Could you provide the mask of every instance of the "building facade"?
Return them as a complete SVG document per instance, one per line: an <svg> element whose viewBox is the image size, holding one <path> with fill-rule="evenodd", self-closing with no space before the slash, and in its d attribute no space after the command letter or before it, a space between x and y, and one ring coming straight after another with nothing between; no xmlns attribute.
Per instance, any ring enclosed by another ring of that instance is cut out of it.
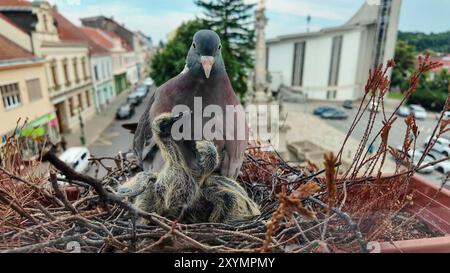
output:
<svg viewBox="0 0 450 273"><path fill-rule="evenodd" d="M1 138L0 147L4 145L9 136L18 136L22 147L22 156L26 159L31 159L36 158L46 136L54 143L59 142L59 131L57 117L48 92L47 79L45 67L45 60L34 55L29 51L21 47L2 35L0 35L0 95L1 99L0 108L0 136ZM7 23L0 18L0 24ZM22 127L26 119L27 121L24 127Z"/></svg>
<svg viewBox="0 0 450 273"><path fill-rule="evenodd" d="M323 29L321 31L281 36L267 41L267 69L270 76L271 90L275 92L279 91L282 86L292 92L300 94L308 99L317 100L356 100L362 97L365 84L367 80L369 69L378 64L394 57L395 45L397 37L397 27L401 0L382 0L380 5L370 5L365 3L357 13L345 24L341 26Z"/></svg>
<svg viewBox="0 0 450 273"><path fill-rule="evenodd" d="M80 127L80 118L87 120L93 117L95 110L92 95L92 81L90 69L89 48L77 27L60 14L57 9L45 1L32 2L13 0L1 0L0 5L0 14L7 18L17 29L21 29L31 40L31 51L37 56L45 59L45 67L50 97L51 101L55 108L58 122L58 126L61 132L77 131ZM13 30L1 28L0 34L11 32ZM26 49L28 43L19 44ZM12 36L18 42L19 38Z"/></svg>
<svg viewBox="0 0 450 273"><path fill-rule="evenodd" d="M103 110L113 101L116 95L113 72L113 62L112 55L108 48L108 44L105 45L103 34L99 30L86 27L79 28L84 34L86 38L86 41L89 45L90 56L91 72L94 89L94 99L97 112L101 112Z"/></svg>
<svg viewBox="0 0 450 273"><path fill-rule="evenodd" d="M97 17L92 17L81 19L83 25L86 26L101 29L109 33L113 33L119 37L127 50L127 53L124 60L127 68L127 79L130 84L133 85L137 83L145 77L146 77L149 70L149 61L150 55L149 38L139 32L135 32L131 31L111 18L103 16L95 16Z"/></svg>

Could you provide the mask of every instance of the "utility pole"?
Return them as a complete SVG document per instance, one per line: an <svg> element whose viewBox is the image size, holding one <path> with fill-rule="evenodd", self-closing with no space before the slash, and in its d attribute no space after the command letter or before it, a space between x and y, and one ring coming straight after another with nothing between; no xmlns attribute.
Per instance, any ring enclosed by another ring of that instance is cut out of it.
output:
<svg viewBox="0 0 450 273"><path fill-rule="evenodd" d="M85 146L86 144L85 134L84 129L84 125L81 113L81 109L79 108L78 107L78 112L80 124L80 130L81 134L80 139L82 145Z"/></svg>

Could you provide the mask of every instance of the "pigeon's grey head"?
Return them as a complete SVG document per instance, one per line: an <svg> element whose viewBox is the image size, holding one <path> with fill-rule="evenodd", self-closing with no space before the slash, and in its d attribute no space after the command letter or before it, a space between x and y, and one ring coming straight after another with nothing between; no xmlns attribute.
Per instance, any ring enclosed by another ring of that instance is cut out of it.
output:
<svg viewBox="0 0 450 273"><path fill-rule="evenodd" d="M192 44L188 54L186 63L188 68L194 75L208 79L225 71L224 63L222 58L221 51L222 45L219 36L214 31L208 30L200 30L194 35Z"/></svg>

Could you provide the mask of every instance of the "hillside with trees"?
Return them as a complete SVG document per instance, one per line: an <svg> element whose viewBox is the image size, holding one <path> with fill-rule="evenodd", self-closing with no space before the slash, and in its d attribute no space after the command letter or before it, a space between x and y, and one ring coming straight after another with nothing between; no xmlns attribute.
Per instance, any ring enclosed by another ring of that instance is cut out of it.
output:
<svg viewBox="0 0 450 273"><path fill-rule="evenodd" d="M437 52L446 54L450 53L450 31L439 33L432 33L428 34L420 32L405 32L399 31L398 39L407 43L414 46L418 52L422 52L427 51Z"/></svg>
<svg viewBox="0 0 450 273"><path fill-rule="evenodd" d="M416 59L419 54L429 53L432 55L439 53L450 54L450 31L445 33L435 34L414 33L400 32L395 53L396 66L392 72L392 82L391 86L393 90L398 90L405 91L409 84L409 78L416 66ZM421 79L416 92L412 95L408 101L411 104L420 104L429 110L440 111L446 102L450 80L450 73L444 69L437 73L427 73Z"/></svg>

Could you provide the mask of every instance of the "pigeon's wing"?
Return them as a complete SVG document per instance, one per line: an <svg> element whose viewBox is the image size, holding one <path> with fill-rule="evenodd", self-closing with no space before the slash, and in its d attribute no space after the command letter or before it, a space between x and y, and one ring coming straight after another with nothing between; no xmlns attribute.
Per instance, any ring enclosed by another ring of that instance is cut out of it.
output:
<svg viewBox="0 0 450 273"><path fill-rule="evenodd" d="M152 95L148 103L147 107L145 111L141 117L134 131L135 137L134 135L133 148L134 152L138 159L139 163L141 163L151 150L154 145L152 140L152 136L150 116L150 112L155 101L156 91Z"/></svg>
<svg viewBox="0 0 450 273"><path fill-rule="evenodd" d="M235 123L225 123L225 140L222 153L222 162L220 168L220 173L223 175L232 179L236 179L238 176L243 163L245 152L248 142L249 133L248 124L245 115L245 111L235 93L227 77L225 80L223 87L224 101L224 107L231 105L235 106L234 118L232 119Z"/></svg>

